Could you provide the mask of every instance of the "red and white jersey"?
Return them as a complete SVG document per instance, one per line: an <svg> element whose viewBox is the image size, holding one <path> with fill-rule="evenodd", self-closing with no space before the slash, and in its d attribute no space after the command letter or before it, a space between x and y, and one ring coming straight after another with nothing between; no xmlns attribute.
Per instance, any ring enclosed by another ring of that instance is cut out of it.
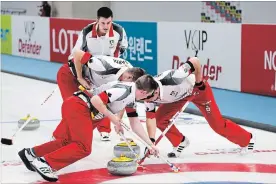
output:
<svg viewBox="0 0 276 184"><path fill-rule="evenodd" d="M98 24L95 22L86 26L80 33L78 37L78 39L68 59L69 60L73 59L73 55L72 53L77 49L81 49L82 51L89 52L92 56L99 55L106 55L111 56L118 57L127 49L128 45L128 43L126 33L123 27L118 24L114 23L112 23L112 25L108 33L104 36L98 36L97 34Z"/></svg>
<svg viewBox="0 0 276 184"><path fill-rule="evenodd" d="M94 56L88 61L87 66L85 64L83 68L84 77L88 78L92 83L96 87L98 87L109 82L116 81L117 81L122 74L124 72L129 68L133 67L129 62L123 59L107 56Z"/></svg>
<svg viewBox="0 0 276 184"><path fill-rule="evenodd" d="M169 70L162 73L155 77L154 77L158 84L160 89L160 96L156 101L148 103L145 103L146 109L146 111L152 111L155 109L155 105L158 104L170 103L178 101L186 97L191 95L195 84L195 77L194 73L189 75L182 67L178 67L180 68L176 70Z"/></svg>
<svg viewBox="0 0 276 184"><path fill-rule="evenodd" d="M131 105L135 103L135 96L136 86L134 82L124 82L114 81L103 85L98 88L100 98L101 98L111 112L115 114L119 112L125 108L127 106Z"/></svg>

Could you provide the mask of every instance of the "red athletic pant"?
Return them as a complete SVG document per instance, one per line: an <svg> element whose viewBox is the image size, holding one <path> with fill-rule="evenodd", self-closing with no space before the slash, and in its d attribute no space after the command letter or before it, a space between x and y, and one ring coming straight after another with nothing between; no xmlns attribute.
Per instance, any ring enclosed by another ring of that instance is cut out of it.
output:
<svg viewBox="0 0 276 184"><path fill-rule="evenodd" d="M235 123L230 120L223 118L215 101L212 90L209 84L206 81L206 87L204 91L200 91L195 97L192 101L199 109L213 130L230 141L242 147L246 147L249 143L251 138L251 134L241 127ZM188 102L185 98L181 100L173 103L165 104L161 104L156 113L157 126L162 132L167 127L171 118ZM172 126L166 135L168 139L173 145L175 147L179 145L183 137L183 136L175 126Z"/></svg>
<svg viewBox="0 0 276 184"><path fill-rule="evenodd" d="M62 128L63 128L62 132L61 139L57 139L53 141L48 142L39 146L34 147L34 151L37 157L42 157L42 155L45 159L53 169L59 170L87 156L91 153L93 133L94 128L97 126L97 122L92 121L91 114L89 109L84 101L75 96L71 96L64 101L62 107L62 118L61 123L63 124Z"/></svg>
<svg viewBox="0 0 276 184"><path fill-rule="evenodd" d="M68 64L64 64L59 70L57 76L57 83L59 87L63 101L68 98L72 96L74 92L78 91L79 90L78 88L79 84L75 77L73 75L70 69L69 68ZM111 131L110 122L109 118L105 118L101 120L100 124L97 128L99 132L106 132L110 133ZM53 134L56 139L57 139L62 132L59 131L63 129L64 128L57 128ZM63 126L63 123L60 123L59 126Z"/></svg>

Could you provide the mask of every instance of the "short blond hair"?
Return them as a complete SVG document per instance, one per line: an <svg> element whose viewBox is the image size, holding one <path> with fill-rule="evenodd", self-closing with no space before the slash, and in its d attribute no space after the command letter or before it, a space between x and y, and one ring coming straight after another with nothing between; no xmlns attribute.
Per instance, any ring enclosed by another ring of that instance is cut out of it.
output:
<svg viewBox="0 0 276 184"><path fill-rule="evenodd" d="M140 77L135 81L137 89L146 91L147 92L152 92L152 91L157 89L158 88L158 84L151 75L147 74L145 75L144 75Z"/></svg>
<svg viewBox="0 0 276 184"><path fill-rule="evenodd" d="M133 76L133 81L135 81L140 77L146 74L145 70L141 68L137 67L132 67L134 68L129 68L125 71L129 73Z"/></svg>

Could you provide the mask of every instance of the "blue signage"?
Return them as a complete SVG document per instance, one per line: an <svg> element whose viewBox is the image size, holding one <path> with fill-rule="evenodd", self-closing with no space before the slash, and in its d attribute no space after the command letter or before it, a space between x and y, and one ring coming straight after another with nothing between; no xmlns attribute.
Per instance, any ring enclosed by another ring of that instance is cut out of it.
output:
<svg viewBox="0 0 276 184"><path fill-rule="evenodd" d="M157 73L157 23L153 22L132 22L120 21L116 21L116 23L120 24L125 30L127 35L128 43L128 48L121 57L127 60L135 67L140 67L146 70L147 73L152 75L156 75Z"/></svg>

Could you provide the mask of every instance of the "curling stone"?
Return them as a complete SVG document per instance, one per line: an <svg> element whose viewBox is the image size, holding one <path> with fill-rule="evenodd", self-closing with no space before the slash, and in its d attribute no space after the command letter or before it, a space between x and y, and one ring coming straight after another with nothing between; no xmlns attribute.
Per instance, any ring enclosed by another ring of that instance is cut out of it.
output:
<svg viewBox="0 0 276 184"><path fill-rule="evenodd" d="M137 163L134 159L123 156L118 157L114 158L108 162L107 167L109 173L113 175L126 176L127 176L131 175L137 171Z"/></svg>
<svg viewBox="0 0 276 184"><path fill-rule="evenodd" d="M30 122L22 129L25 130L34 130L40 127L40 121L36 118L32 118ZM27 117L21 118L18 122L18 127L20 128L27 120L30 116L30 115L25 116Z"/></svg>
<svg viewBox="0 0 276 184"><path fill-rule="evenodd" d="M121 157L119 156L123 155L129 158L136 158L133 152L129 149L128 145L124 142L120 143L118 143L118 144L114 146L114 155L117 157ZM139 144L138 146L135 142L131 141L133 142L130 142L130 144L134 152L138 155L140 154L140 149Z"/></svg>

